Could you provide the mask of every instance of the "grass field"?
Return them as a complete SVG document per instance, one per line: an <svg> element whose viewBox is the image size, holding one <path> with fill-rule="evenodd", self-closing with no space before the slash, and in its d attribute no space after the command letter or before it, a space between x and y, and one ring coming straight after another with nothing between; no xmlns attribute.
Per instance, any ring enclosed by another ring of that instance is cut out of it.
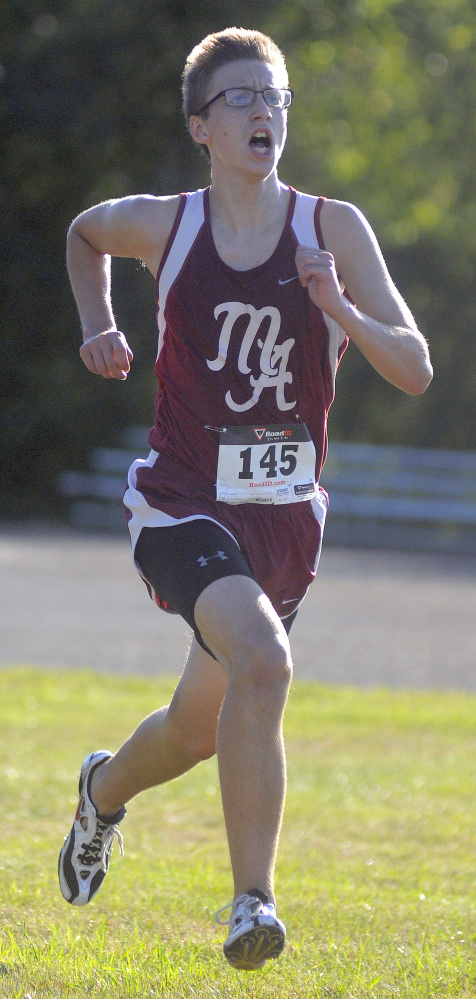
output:
<svg viewBox="0 0 476 999"><path fill-rule="evenodd" d="M287 925L289 943L282 958L256 973L235 972L226 965L221 952L224 931L214 923L213 912L232 898L215 760L211 760L177 782L148 792L131 804L124 823L125 857L115 848L108 880L94 902L80 911L68 906L60 897L56 873L57 854L74 814L76 779L83 756L93 748L116 748L145 714L168 700L174 680L115 679L86 672L47 672L15 668L0 671L0 784L2 791L0 851L0 995L9 999L148 996L259 999L394 997L476 997L476 834L475 811L476 745L476 697L462 694L399 692L295 684L285 718L290 783L277 874L278 912Z"/></svg>

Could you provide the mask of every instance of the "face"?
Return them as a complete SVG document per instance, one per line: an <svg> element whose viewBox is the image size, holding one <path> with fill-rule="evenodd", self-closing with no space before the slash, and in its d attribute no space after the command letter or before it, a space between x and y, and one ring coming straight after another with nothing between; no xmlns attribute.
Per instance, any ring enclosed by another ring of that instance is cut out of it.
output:
<svg viewBox="0 0 476 999"><path fill-rule="evenodd" d="M232 107L227 105L224 96L210 106L206 119L194 115L190 121L191 134L196 141L206 144L209 149L213 168L240 170L264 177L276 169L285 143L287 127L287 111L268 107L262 94L258 92L252 105L245 107ZM283 67L270 65L259 60L239 60L227 64L216 71L210 80L204 103L226 88L248 87L258 91L276 87L283 88L288 86L287 77Z"/></svg>

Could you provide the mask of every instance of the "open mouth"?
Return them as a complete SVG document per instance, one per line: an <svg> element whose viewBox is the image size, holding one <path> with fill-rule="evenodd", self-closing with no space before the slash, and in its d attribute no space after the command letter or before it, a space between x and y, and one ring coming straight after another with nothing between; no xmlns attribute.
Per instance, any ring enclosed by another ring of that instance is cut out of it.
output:
<svg viewBox="0 0 476 999"><path fill-rule="evenodd" d="M267 153L271 147L271 141L267 133L263 131L257 131L251 138L249 144L254 151L262 155Z"/></svg>

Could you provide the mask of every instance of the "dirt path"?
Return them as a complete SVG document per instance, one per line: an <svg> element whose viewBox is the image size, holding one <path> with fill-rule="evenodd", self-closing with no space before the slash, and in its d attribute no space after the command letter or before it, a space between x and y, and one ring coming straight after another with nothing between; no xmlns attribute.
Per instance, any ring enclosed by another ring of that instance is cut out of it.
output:
<svg viewBox="0 0 476 999"><path fill-rule="evenodd" d="M292 631L292 642L296 676L348 684L446 688L476 690L476 565L473 557L326 548L323 553L318 578L310 590ZM112 672L152 675L158 672L178 672L182 664L189 632L181 619L165 615L153 606L131 563L127 537L107 537L51 528L20 528L0 524L0 665L27 663L50 666L85 666Z"/></svg>

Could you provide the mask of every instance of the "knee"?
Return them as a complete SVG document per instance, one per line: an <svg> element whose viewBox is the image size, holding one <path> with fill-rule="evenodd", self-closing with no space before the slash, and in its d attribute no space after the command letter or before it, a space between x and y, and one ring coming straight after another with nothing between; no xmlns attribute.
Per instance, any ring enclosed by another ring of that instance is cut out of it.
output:
<svg viewBox="0 0 476 999"><path fill-rule="evenodd" d="M256 694L263 693L268 697L274 694L286 696L292 677L292 660L286 635L283 640L280 636L270 636L266 639L253 643L245 643L236 653L233 673L240 683L253 688Z"/></svg>
<svg viewBox="0 0 476 999"><path fill-rule="evenodd" d="M187 750L191 758L198 763L213 757L216 753L216 731L211 736L210 733L199 733L194 736L189 736L187 740Z"/></svg>
<svg viewBox="0 0 476 999"><path fill-rule="evenodd" d="M184 725L171 717L168 721L169 725L170 737L181 754L194 763L198 763L212 757L216 752L216 738L217 720L208 726L190 724Z"/></svg>

